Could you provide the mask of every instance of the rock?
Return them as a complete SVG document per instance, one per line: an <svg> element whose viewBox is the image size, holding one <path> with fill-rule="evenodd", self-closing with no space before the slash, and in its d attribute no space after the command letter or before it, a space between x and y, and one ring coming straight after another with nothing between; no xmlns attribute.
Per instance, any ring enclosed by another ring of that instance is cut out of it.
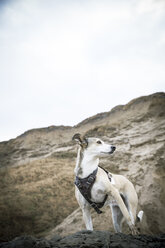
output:
<svg viewBox="0 0 165 248"><path fill-rule="evenodd" d="M129 248L140 248L142 247L159 248L165 247L165 235L153 236L140 235L136 236L129 235L123 234L113 234L109 232L101 231L82 231L62 238L56 237L50 240L42 239L36 239L29 236L17 238L12 241L0 244L0 248Z"/></svg>
<svg viewBox="0 0 165 248"><path fill-rule="evenodd" d="M30 236L21 236L23 237L18 237L11 241L2 243L0 244L0 248L2 247L5 248L29 248L34 247L36 243L36 239Z"/></svg>

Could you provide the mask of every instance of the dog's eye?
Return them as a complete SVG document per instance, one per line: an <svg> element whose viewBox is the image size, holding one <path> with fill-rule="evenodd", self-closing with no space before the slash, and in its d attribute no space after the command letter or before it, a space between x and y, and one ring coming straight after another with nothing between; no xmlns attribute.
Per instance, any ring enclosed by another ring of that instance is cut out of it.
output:
<svg viewBox="0 0 165 248"><path fill-rule="evenodd" d="M101 144L103 143L99 140L98 139L97 144Z"/></svg>

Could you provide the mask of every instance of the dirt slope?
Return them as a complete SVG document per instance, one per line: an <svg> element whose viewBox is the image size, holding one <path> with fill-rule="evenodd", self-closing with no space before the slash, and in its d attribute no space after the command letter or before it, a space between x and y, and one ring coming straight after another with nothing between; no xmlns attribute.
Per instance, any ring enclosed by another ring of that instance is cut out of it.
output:
<svg viewBox="0 0 165 248"><path fill-rule="evenodd" d="M114 173L119 173L127 176L135 185L139 198L140 206L138 207L145 211L145 220L142 227L143 232L157 234L165 231L165 214L164 210L165 200L165 166L164 162L165 154L165 93L157 93L152 95L138 98L133 100L124 106L121 105L116 107L109 112L99 114L85 120L81 123L74 127L50 127L41 129L31 130L13 140L0 143L0 219L1 223L0 228L0 234L1 240L8 240L14 237L25 233L40 236L46 235L50 237L56 233L66 235L82 229L84 226L82 222L82 217L75 199L73 182L74 178L73 171L75 162L77 147L71 140L74 133L79 132L91 136L100 137L107 142L115 144L117 148L115 154L100 161L103 166ZM94 226L96 230L109 230L113 231L110 212L108 207L100 217L93 213L94 219Z"/></svg>

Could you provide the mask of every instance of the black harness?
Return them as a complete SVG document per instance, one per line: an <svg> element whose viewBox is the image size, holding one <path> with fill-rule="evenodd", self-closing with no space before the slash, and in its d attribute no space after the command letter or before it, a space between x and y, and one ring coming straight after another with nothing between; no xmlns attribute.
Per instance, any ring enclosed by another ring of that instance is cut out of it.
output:
<svg viewBox="0 0 165 248"><path fill-rule="evenodd" d="M99 209L103 207L107 199L108 195L106 194L104 199L103 202L99 203L98 203L91 201L91 190L96 178L96 173L97 175L98 168L92 172L88 177L84 178L79 178L77 175L75 181L76 182L74 182L77 187L78 188L80 192L88 202L95 210L98 214L100 214L103 212ZM112 176L108 171L103 168L99 166L102 169L106 172L110 181Z"/></svg>

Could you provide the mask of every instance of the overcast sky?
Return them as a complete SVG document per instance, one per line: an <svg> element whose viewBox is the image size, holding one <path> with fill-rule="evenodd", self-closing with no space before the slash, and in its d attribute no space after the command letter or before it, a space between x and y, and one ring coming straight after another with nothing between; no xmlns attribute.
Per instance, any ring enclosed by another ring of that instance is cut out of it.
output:
<svg viewBox="0 0 165 248"><path fill-rule="evenodd" d="M116 105L125 104L133 98L165 90L165 0L62 0L0 0L0 141L16 137L25 131L33 128L46 127L52 125L74 125L86 118L101 112L108 111Z"/></svg>

